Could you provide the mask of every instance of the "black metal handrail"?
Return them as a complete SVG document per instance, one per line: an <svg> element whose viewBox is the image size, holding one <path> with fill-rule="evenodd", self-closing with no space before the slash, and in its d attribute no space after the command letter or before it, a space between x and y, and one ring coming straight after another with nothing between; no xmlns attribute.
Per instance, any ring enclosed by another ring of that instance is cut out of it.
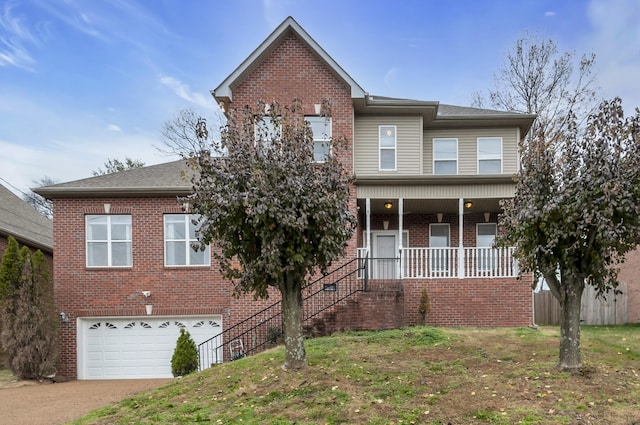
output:
<svg viewBox="0 0 640 425"><path fill-rule="evenodd" d="M224 359L233 360L259 352L276 344L283 335L283 320L281 302L278 301L211 338L198 345L200 371L216 363L221 363ZM355 293L366 289L367 281L366 259L356 258L346 263L329 273L309 283L303 287L303 322L314 317ZM358 280L358 275L366 277ZM227 348L229 353L224 353Z"/></svg>

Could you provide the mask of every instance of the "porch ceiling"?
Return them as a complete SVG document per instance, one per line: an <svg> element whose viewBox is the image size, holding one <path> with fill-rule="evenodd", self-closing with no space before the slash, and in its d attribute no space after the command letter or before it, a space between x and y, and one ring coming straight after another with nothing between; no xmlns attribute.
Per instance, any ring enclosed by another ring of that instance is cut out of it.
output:
<svg viewBox="0 0 640 425"><path fill-rule="evenodd" d="M459 199L403 199L403 211L405 215L413 213L418 214L433 214L437 213L454 214L458 214L459 204ZM489 212L496 213L502 210L499 203L501 199L465 199L465 203L467 201L473 202L470 208L464 208L465 213L480 213ZM371 214L398 214L398 199L391 198L389 199L371 199ZM366 209L366 199L358 199L358 206L361 213L365 213ZM388 201L393 205L390 209L384 207Z"/></svg>

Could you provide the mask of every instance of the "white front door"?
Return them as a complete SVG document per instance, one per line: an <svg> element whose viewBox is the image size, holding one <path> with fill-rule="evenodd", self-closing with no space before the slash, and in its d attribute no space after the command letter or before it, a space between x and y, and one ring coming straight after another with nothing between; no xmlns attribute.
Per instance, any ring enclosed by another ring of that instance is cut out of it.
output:
<svg viewBox="0 0 640 425"><path fill-rule="evenodd" d="M172 377L171 368L171 360L181 328L188 330L194 342L198 344L218 335L222 332L222 317L218 315L198 317L145 317L83 318L79 320L78 331L78 379L113 379L158 378ZM222 359L220 351L218 358Z"/></svg>
<svg viewBox="0 0 640 425"><path fill-rule="evenodd" d="M448 272L450 269L450 257L448 248L450 247L450 228L449 224L437 223L432 223L430 226L430 231L429 240L430 248L436 248L430 250L432 271L437 272Z"/></svg>
<svg viewBox="0 0 640 425"><path fill-rule="evenodd" d="M397 265L398 249L395 234L380 234L375 236L374 251L374 258L377 258L374 270L374 278L381 279L391 279L397 277Z"/></svg>
<svg viewBox="0 0 640 425"><path fill-rule="evenodd" d="M477 252L477 260L478 270L482 270L486 271L495 269L496 257L494 248L497 231L497 227L496 223L479 223L477 226L477 231L476 244L478 249Z"/></svg>

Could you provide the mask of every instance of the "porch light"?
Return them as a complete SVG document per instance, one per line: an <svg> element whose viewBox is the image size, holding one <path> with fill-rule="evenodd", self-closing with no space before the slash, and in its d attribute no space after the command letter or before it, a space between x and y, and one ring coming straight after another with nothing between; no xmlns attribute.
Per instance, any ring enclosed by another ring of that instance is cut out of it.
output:
<svg viewBox="0 0 640 425"><path fill-rule="evenodd" d="M384 205L385 209L391 209L393 206L394 205L390 202L388 200Z"/></svg>
<svg viewBox="0 0 640 425"><path fill-rule="evenodd" d="M473 206L473 202L471 201L467 201L464 203L464 207L468 209L469 209Z"/></svg>

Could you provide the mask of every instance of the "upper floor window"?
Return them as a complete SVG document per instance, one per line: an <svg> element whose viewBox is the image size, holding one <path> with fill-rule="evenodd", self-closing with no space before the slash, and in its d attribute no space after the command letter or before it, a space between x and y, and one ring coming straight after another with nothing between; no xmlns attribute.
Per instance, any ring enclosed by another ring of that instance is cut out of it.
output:
<svg viewBox="0 0 640 425"><path fill-rule="evenodd" d="M281 125L276 126L270 116L264 116L261 120L256 122L254 129L255 138L256 142L260 142L265 145L271 144L274 139L280 139L281 135Z"/></svg>
<svg viewBox="0 0 640 425"><path fill-rule="evenodd" d="M86 215L86 263L87 267L128 267L132 266L132 224L131 215Z"/></svg>
<svg viewBox="0 0 640 425"><path fill-rule="evenodd" d="M326 158L330 155L330 140L332 136L332 127L331 118L318 116L308 116L304 118L309 124L313 134L313 141L314 145L313 150L314 158L314 162L324 162Z"/></svg>
<svg viewBox="0 0 640 425"><path fill-rule="evenodd" d="M165 260L165 266L190 266L201 265L208 266L210 263L210 249L208 244L203 251L199 248L200 244L196 236L197 227L193 222L198 216L186 214L166 214L164 217Z"/></svg>
<svg viewBox="0 0 640 425"><path fill-rule="evenodd" d="M502 137L483 137L477 139L478 174L502 174Z"/></svg>
<svg viewBox="0 0 640 425"><path fill-rule="evenodd" d="M379 128L379 170L390 171L396 170L396 148L397 136L396 138L397 128L393 125L381 125Z"/></svg>
<svg viewBox="0 0 640 425"><path fill-rule="evenodd" d="M457 159L457 148L458 140L455 138L437 138L433 140L433 173L437 175L454 175L458 173L457 166L458 168Z"/></svg>

